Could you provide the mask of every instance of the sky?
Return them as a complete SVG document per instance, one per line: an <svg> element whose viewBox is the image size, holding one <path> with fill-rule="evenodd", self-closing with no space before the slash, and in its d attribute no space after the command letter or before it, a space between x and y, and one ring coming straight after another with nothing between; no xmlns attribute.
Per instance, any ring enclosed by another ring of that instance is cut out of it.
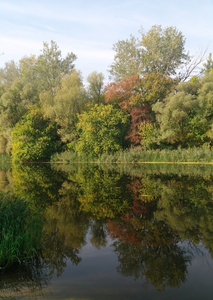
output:
<svg viewBox="0 0 213 300"><path fill-rule="evenodd" d="M75 63L76 69L80 70L84 79L93 71L102 72L107 80L109 76L108 70L113 61L114 56L113 45L120 40L128 39L131 34L138 38L141 26L146 33L154 25L160 25L164 28L170 26L174 26L182 33L186 40L185 45L185 49L192 55L196 55L205 51L208 54L213 51L213 0L109 0L105 1L99 0L7 0L0 0L0 68L4 67L5 63L13 60L18 63L21 58L32 54L39 55L43 47L43 42L50 43L51 39L56 42L64 58L69 51L75 53L78 57Z"/></svg>

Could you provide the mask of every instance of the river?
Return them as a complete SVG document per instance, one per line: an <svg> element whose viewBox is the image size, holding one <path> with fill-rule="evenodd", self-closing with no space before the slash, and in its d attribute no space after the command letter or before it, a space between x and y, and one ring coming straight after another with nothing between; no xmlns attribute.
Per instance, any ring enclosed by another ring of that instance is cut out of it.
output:
<svg viewBox="0 0 213 300"><path fill-rule="evenodd" d="M153 165L89 165L85 164L71 165L46 165L9 166L0 170L0 193L6 197L24 199L32 212L40 211L39 220L41 230L38 255L13 265L0 274L0 299L80 299L90 300L103 299L129 300L146 299L194 299L213 299L213 183L213 166Z"/></svg>

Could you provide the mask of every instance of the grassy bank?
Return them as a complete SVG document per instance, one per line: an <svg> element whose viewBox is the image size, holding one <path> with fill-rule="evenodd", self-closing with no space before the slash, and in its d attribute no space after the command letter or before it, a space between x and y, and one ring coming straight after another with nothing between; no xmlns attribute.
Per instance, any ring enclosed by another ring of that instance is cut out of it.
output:
<svg viewBox="0 0 213 300"><path fill-rule="evenodd" d="M60 154L56 154L52 159L52 162L57 163L74 163L72 162L81 163L92 163L90 162L99 163L189 163L203 163L209 164L213 163L213 150L206 148L192 148L188 149L166 150L141 150L141 148L132 148L124 151L119 151L113 154L104 154L97 158L93 157L78 157L75 153L67 151Z"/></svg>

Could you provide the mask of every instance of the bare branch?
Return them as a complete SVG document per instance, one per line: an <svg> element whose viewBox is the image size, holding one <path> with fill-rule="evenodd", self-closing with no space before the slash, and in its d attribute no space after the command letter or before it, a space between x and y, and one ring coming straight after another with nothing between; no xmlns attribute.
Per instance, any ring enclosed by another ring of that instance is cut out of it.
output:
<svg viewBox="0 0 213 300"><path fill-rule="evenodd" d="M183 69L180 73L179 71L179 76L178 76L180 81L185 81L190 77L191 77L193 73L197 73L195 74L199 75L201 71L200 65L205 61L206 57L206 55L207 49L201 53L197 53L195 56L191 56L189 61L188 63L184 65Z"/></svg>

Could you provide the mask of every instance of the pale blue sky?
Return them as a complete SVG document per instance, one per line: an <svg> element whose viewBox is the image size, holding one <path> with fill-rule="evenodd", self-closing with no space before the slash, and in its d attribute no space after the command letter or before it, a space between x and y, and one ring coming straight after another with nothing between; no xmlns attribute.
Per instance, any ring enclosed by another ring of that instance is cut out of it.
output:
<svg viewBox="0 0 213 300"><path fill-rule="evenodd" d="M13 59L17 62L23 57L32 54L38 55L43 46L43 42L49 42L53 40L57 43L64 56L69 52L74 52L78 58L75 64L77 69L81 71L84 79L93 71L103 72L107 80L108 74L106 71L113 60L114 54L112 47L117 41L129 38L130 34L137 36L142 25L146 32L155 24L160 25L163 27L174 26L181 31L186 39L186 49L193 55L198 52L202 52L207 49L207 53L213 52L213 0L118 0L110 0L106 1L98 0L27 0L0 0L0 54L4 52L4 55L0 55L0 67L4 67L4 63Z"/></svg>

